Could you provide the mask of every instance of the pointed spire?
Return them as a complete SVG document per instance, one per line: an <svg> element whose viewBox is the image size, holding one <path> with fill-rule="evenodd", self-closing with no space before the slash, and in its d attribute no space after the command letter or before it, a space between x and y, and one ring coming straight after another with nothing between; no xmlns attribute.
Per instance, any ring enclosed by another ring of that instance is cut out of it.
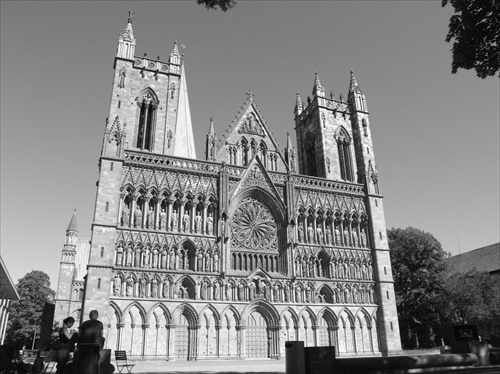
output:
<svg viewBox="0 0 500 374"><path fill-rule="evenodd" d="M209 131L208 135L211 136L215 135L215 133L213 117L211 117L210 120Z"/></svg>
<svg viewBox="0 0 500 374"><path fill-rule="evenodd" d="M196 159L196 155L190 109L184 64L181 64L181 74L179 90L179 98L177 112L177 117L174 144L174 156ZM176 44L175 42L174 49L176 49Z"/></svg>
<svg viewBox="0 0 500 374"><path fill-rule="evenodd" d="M177 41L174 41L174 45L172 50L170 54L170 56L177 56L181 55L179 53Z"/></svg>
<svg viewBox="0 0 500 374"><path fill-rule="evenodd" d="M287 149L291 149L292 147L290 132L287 132L287 140L286 147Z"/></svg>
<svg viewBox="0 0 500 374"><path fill-rule="evenodd" d="M297 113L295 114L300 115L303 109L303 105L300 97L299 92L297 92L296 97L296 104L294 109L294 113Z"/></svg>
<svg viewBox="0 0 500 374"><path fill-rule="evenodd" d="M71 219L67 229L66 232L70 232L70 231L74 232L78 232L77 222L76 217L76 210L75 208Z"/></svg>
<svg viewBox="0 0 500 374"><path fill-rule="evenodd" d="M315 72L314 84L312 94L318 96L324 96L324 90L322 86L321 85L318 74L319 73Z"/></svg>
<svg viewBox="0 0 500 374"><path fill-rule="evenodd" d="M351 68L350 73L350 80L349 89L349 93L354 92L358 90L360 91L359 85L358 85L355 77L354 74L353 70Z"/></svg>

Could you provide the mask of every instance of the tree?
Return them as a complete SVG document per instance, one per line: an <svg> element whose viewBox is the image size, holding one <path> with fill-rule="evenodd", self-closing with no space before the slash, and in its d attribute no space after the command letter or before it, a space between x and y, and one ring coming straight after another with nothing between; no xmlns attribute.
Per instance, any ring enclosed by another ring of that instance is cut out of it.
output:
<svg viewBox="0 0 500 374"><path fill-rule="evenodd" d="M449 31L446 38L446 43L454 39L452 50L452 73L455 74L459 68L468 70L473 68L476 72L477 76L484 79L489 76L494 76L500 69L500 2L497 0L442 0L443 7L449 3L455 8L455 14L450 18Z"/></svg>
<svg viewBox="0 0 500 374"><path fill-rule="evenodd" d="M6 338L8 342L12 342L19 345L25 345L29 347L33 342L35 329L40 332L42 312L46 303L53 300L55 293L50 287L49 275L41 271L31 271L18 281L16 288L21 299L12 303Z"/></svg>
<svg viewBox="0 0 500 374"><path fill-rule="evenodd" d="M446 278L444 283L443 304L443 313L444 321L447 325L458 324L477 324L479 335L483 338L489 338L493 342L498 344L500 339L500 277L491 275L486 272L480 272L474 269L464 273L455 273L451 274Z"/></svg>
<svg viewBox="0 0 500 374"><path fill-rule="evenodd" d="M204 4L207 9L207 10L220 8L223 12L225 12L230 9L231 9L235 6L236 2L235 0L197 0L197 3L201 5Z"/></svg>
<svg viewBox="0 0 500 374"><path fill-rule="evenodd" d="M389 245L391 252L391 261L393 272L397 307L403 348L410 348L424 346L434 346L435 334L440 328L440 310L439 297L442 292L445 266L443 260L446 254L443 250L440 243L430 234L409 226L405 229L393 228L387 231Z"/></svg>

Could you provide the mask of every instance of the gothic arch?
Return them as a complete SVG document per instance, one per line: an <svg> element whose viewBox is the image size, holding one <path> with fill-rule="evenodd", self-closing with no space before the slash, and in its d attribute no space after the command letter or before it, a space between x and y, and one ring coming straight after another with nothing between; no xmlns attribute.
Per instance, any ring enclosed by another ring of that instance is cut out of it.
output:
<svg viewBox="0 0 500 374"><path fill-rule="evenodd" d="M299 319L309 317L314 325L318 324L317 323L317 319L316 316L312 310L311 311L310 307L304 307L299 314Z"/></svg>
<svg viewBox="0 0 500 374"><path fill-rule="evenodd" d="M334 136L336 140L342 139L341 140L351 143L351 137L349 134L349 133L345 127L341 125L335 131Z"/></svg>
<svg viewBox="0 0 500 374"><path fill-rule="evenodd" d="M262 315L266 322L268 327L278 327L279 325L280 317L276 309L273 305L268 302L264 300L255 300L246 306L242 313L241 320L244 324L246 320L247 322L248 317L252 312L257 311Z"/></svg>
<svg viewBox="0 0 500 374"><path fill-rule="evenodd" d="M158 302L151 307L146 316L146 320L148 323L152 323L151 319L154 318L156 322L158 321L158 317L155 312L157 308L161 309L165 318L167 322L171 322L171 316L170 312L166 306L162 303Z"/></svg>
<svg viewBox="0 0 500 374"><path fill-rule="evenodd" d="M324 318L327 323L329 328L336 328L338 325L338 319L334 312L329 308L325 307L318 312L318 322L320 318Z"/></svg>
<svg viewBox="0 0 500 374"><path fill-rule="evenodd" d="M344 322L348 322L349 323L349 327L355 326L355 318L352 312L348 309L344 307L338 313L338 317L340 321L341 318ZM342 317L343 317L342 315L344 312L347 318L347 321L344 321Z"/></svg>
<svg viewBox="0 0 500 374"><path fill-rule="evenodd" d="M198 320L201 322L203 319L201 318L205 318L205 312L207 311L211 311L214 319L215 325L219 325L221 320L221 318L218 311L217 310L212 304L208 304L201 310L198 316Z"/></svg>
<svg viewBox="0 0 500 374"><path fill-rule="evenodd" d="M179 278L175 284L176 291L179 295L179 289L182 287L186 293L187 292L188 299L195 299L195 287L196 283L195 282L191 277L187 275L184 275Z"/></svg>
<svg viewBox="0 0 500 374"><path fill-rule="evenodd" d="M172 316L172 320L177 320L179 315L184 315L186 318L190 326L194 326L198 324L199 318L198 320L198 315L196 311L191 305L186 303L183 303L180 305L173 311Z"/></svg>
<svg viewBox="0 0 500 374"><path fill-rule="evenodd" d="M294 329L295 328L298 327L299 316L296 312L295 310L290 307L288 307L282 311L280 315L280 320L284 319L284 318L287 313L287 312L291 315Z"/></svg>
<svg viewBox="0 0 500 374"><path fill-rule="evenodd" d="M372 318L365 308L360 308L356 313L356 318L364 318L367 328L372 326Z"/></svg>
<svg viewBox="0 0 500 374"><path fill-rule="evenodd" d="M124 320L126 315L130 313L134 308L137 308L139 312L139 315L141 319L141 321L133 321L135 325L139 323L144 324L146 320L145 318L146 318L147 313L144 308L141 304L135 301L134 301L125 308L122 315L121 316L120 322L122 323L126 322ZM130 314L131 318L134 317L132 316L134 315Z"/></svg>
<svg viewBox="0 0 500 374"><path fill-rule="evenodd" d="M238 311L234 306L235 305L230 305L223 309L221 313L220 312L221 320L222 322L222 318L226 318L227 322L229 320L227 319L230 313L231 313L234 318L237 325L241 325L241 317Z"/></svg>

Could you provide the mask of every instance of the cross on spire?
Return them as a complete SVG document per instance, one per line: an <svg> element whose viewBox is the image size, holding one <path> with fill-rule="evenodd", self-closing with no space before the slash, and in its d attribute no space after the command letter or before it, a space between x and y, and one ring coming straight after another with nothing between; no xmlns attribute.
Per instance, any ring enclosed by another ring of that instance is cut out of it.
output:
<svg viewBox="0 0 500 374"><path fill-rule="evenodd" d="M250 90L246 92L247 98L248 100L253 101L254 94L252 94L254 93Z"/></svg>
<svg viewBox="0 0 500 374"><path fill-rule="evenodd" d="M131 10L130 11L129 9L128 14L129 12L128 23L132 23L133 14L135 14L135 12Z"/></svg>

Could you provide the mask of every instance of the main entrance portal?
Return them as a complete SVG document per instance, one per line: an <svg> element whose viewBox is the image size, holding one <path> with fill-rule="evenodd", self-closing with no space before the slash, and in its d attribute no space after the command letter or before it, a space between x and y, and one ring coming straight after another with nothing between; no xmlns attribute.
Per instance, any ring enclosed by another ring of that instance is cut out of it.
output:
<svg viewBox="0 0 500 374"><path fill-rule="evenodd" d="M178 321L177 320L177 325L175 329L175 354L176 358L185 360L188 358L189 344L189 331L188 329L189 325L187 320L185 316L181 314Z"/></svg>
<svg viewBox="0 0 500 374"><path fill-rule="evenodd" d="M255 311L249 315L247 323L246 340L247 354L249 358L269 358L269 341L266 321L260 313Z"/></svg>

